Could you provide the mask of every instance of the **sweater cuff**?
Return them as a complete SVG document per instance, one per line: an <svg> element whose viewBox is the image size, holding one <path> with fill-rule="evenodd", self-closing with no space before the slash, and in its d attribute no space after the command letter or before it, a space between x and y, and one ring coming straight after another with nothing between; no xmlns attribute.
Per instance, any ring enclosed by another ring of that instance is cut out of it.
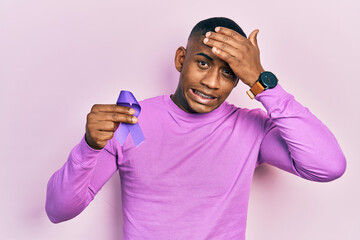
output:
<svg viewBox="0 0 360 240"><path fill-rule="evenodd" d="M279 108L282 109L284 105L286 105L289 100L294 99L293 95L292 95L288 93L278 84L275 88L266 90L259 94L254 98L259 101L260 101L267 111L269 115L274 111Z"/></svg>
<svg viewBox="0 0 360 240"><path fill-rule="evenodd" d="M70 158L74 161L73 162L80 164L84 167L93 167L95 166L97 161L96 160L98 155L101 153L102 149L94 149L90 147L87 143L85 139L85 134L81 139L80 143L75 146L72 150L70 154Z"/></svg>

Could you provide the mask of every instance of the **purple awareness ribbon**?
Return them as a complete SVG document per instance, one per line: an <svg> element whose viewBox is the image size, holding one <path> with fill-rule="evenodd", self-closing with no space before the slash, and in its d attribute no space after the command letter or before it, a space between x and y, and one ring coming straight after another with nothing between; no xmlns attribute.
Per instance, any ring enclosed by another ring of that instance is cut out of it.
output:
<svg viewBox="0 0 360 240"><path fill-rule="evenodd" d="M115 134L116 139L118 140L121 145L123 145L123 144L129 133L130 133L135 146L137 146L145 140L141 129L139 124L138 123L134 124L120 123L120 124ZM123 91L125 90L121 91L118 99L116 104L122 106L130 107L134 109L135 111L134 116L138 117L141 111L141 108L139 104L133 94L129 91Z"/></svg>

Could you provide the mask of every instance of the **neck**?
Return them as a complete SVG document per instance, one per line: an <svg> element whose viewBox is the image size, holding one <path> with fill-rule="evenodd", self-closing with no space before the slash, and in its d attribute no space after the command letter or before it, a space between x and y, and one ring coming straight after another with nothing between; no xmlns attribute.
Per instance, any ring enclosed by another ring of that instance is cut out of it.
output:
<svg viewBox="0 0 360 240"><path fill-rule="evenodd" d="M186 98L181 95L181 89L178 87L174 94L173 93L170 97L171 99L179 108L188 113L197 113L193 111L188 104L185 99Z"/></svg>

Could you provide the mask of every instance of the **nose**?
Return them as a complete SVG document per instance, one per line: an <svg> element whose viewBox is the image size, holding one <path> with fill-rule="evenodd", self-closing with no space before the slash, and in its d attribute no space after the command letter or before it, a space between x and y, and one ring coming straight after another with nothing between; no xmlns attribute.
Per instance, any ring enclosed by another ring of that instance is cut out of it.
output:
<svg viewBox="0 0 360 240"><path fill-rule="evenodd" d="M211 71L207 74L204 77L201 81L201 84L206 86L211 89L218 89L220 86L220 74L216 71L212 70L214 71Z"/></svg>

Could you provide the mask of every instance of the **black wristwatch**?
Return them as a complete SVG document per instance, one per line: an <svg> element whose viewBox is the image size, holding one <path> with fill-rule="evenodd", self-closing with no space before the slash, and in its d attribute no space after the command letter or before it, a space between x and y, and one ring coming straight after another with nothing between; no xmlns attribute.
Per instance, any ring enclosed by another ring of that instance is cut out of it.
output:
<svg viewBox="0 0 360 240"><path fill-rule="evenodd" d="M255 84L247 91L247 93L251 99L254 99L256 95L264 91L265 90L273 88L277 85L278 81L278 80L274 74L270 72L266 71L264 72L262 72L259 77Z"/></svg>

